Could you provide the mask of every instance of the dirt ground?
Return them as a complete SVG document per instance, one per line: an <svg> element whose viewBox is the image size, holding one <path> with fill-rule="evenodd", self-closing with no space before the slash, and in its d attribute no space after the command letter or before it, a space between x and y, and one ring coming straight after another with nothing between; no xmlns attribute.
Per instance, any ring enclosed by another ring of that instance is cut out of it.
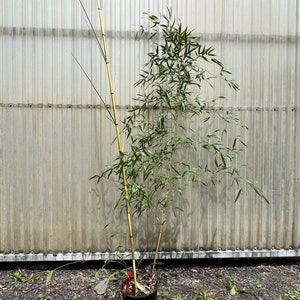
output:
<svg viewBox="0 0 300 300"><path fill-rule="evenodd" d="M231 299L261 299L265 300L282 299L300 299L300 259L282 260L219 260L165 261L161 262L157 269L159 299L163 300L168 299L196 299L222 300ZM0 299L6 300L53 299L83 299L121 299L120 286L125 277L124 273L126 266L119 264L107 264L103 270L103 262L82 262L61 267L63 264L51 263L0 263ZM294 298L286 293L290 290L299 290L299 298ZM47 286L46 281L49 276L49 270L55 270ZM103 284L108 276L111 277L106 288ZM232 289L237 295L230 295L230 283Z"/></svg>

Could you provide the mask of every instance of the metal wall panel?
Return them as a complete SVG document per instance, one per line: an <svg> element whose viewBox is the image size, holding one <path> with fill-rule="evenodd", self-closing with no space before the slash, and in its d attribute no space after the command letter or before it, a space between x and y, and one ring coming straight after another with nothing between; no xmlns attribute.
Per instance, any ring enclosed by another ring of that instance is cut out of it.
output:
<svg viewBox="0 0 300 300"><path fill-rule="evenodd" d="M105 100L110 99L104 64L86 17L78 1L10 1L0 0L0 187L0 253L34 253L83 252L112 251L127 242L127 235L118 211L112 211L118 188L114 182L95 184L87 179L112 161L115 152L114 129L102 104L74 57L78 60ZM240 92L233 93L220 84L213 92L207 91L208 95L221 94L228 96L226 106L236 108L241 119L250 129L241 132L249 146L248 151L240 157L240 162L247 165L247 176L259 184L270 199L271 205L267 205L249 192L244 195L244 199L235 204L233 200L235 191L228 187L228 182L205 189L196 185L187 186L184 195L184 213L179 214L177 219L171 214L162 248L167 251L182 250L290 249L298 249L300 241L299 190L300 180L299 95L299 0L249 0L245 1L233 0L164 0L160 1L120 0L102 1L113 77L121 119L138 91L133 87L150 48L146 41L133 39L141 23L147 27L145 12L152 14L165 13L167 6L186 24L202 37L203 43L214 46L219 57L232 71L240 86ZM152 250L153 230L151 220L140 220L137 228L146 228L137 238L138 251ZM99 34L96 0L82 0L94 27Z"/></svg>

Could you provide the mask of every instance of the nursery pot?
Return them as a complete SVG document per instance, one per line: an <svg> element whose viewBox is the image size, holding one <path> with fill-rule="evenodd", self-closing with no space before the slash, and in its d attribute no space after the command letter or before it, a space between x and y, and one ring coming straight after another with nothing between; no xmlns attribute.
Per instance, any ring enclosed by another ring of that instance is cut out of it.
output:
<svg viewBox="0 0 300 300"><path fill-rule="evenodd" d="M150 300L156 300L157 298L157 290L156 288L153 292L147 295L142 295L136 296L129 294L128 294L125 292L123 292L123 299L125 300L134 299L147 300L145 299Z"/></svg>

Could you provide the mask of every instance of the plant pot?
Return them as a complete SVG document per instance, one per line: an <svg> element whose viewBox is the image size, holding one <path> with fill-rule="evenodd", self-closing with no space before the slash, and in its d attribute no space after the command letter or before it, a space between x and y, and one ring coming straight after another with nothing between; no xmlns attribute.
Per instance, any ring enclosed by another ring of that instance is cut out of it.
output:
<svg viewBox="0 0 300 300"><path fill-rule="evenodd" d="M157 289L154 289L156 290L151 293L147 295L143 295L137 296L131 295L124 292L123 293L123 298L124 300L131 299L138 299L142 300L143 299L152 300L156 300L157 298Z"/></svg>

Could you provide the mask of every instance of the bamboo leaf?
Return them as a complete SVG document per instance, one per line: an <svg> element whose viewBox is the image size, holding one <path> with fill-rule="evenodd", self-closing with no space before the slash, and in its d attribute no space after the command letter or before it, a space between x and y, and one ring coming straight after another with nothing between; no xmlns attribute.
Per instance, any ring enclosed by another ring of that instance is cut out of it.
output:
<svg viewBox="0 0 300 300"><path fill-rule="evenodd" d="M237 194L235 198L235 202L237 202L241 195L243 191L243 189L240 189Z"/></svg>
<svg viewBox="0 0 300 300"><path fill-rule="evenodd" d="M46 287L48 285L52 278L53 274L54 271L52 269L51 271L47 271L46 282L45 280Z"/></svg>
<svg viewBox="0 0 300 300"><path fill-rule="evenodd" d="M246 183L254 190L254 192L266 202L269 204L270 204L270 203L267 197L263 194L262 190L258 187L252 182L250 180L246 179Z"/></svg>

